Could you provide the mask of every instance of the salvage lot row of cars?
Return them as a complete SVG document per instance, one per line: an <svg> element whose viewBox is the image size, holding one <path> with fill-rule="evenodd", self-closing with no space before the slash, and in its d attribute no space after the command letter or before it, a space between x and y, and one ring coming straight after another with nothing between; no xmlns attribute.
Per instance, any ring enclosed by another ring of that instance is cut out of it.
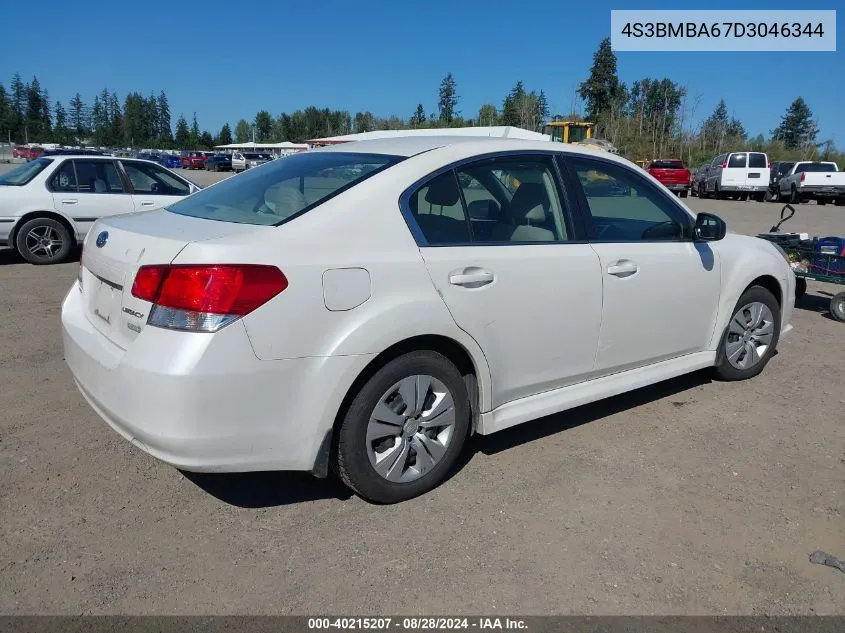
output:
<svg viewBox="0 0 845 633"><path fill-rule="evenodd" d="M718 155L694 171L690 171L680 159L661 159L647 162L643 168L668 188L684 198L690 193L703 198L768 201L799 203L813 200L822 205L832 202L839 206L845 206L845 175L834 161L800 161L771 163L764 152L731 152Z"/></svg>
<svg viewBox="0 0 845 633"><path fill-rule="evenodd" d="M692 214L671 192L619 157L558 144L451 137L372 141L311 151L281 159L175 200L163 209L101 217L86 234L77 279L62 302L64 355L84 398L116 432L156 458L188 471L305 470L324 477L332 470L348 487L372 502L404 501L438 486L449 474L471 433L486 435L545 415L706 367L724 380L742 380L762 371L789 327L796 282L785 256L770 242L726 233L725 223L709 213ZM130 173L139 166L121 159L69 157L59 166L44 165L27 181L45 188L58 209L100 193L145 201ZM525 327L528 317L554 321L565 312L566 327ZM19 169L7 182L27 180Z"/></svg>

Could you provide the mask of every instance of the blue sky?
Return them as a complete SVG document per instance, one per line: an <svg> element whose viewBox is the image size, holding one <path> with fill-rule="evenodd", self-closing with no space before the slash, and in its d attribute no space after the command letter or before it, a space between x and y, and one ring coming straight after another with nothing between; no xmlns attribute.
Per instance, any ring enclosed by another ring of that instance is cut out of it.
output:
<svg viewBox="0 0 845 633"><path fill-rule="evenodd" d="M12 1L3 4L3 22L9 35L1 38L0 79L6 86L16 70L28 81L35 74L54 100L66 102L78 91L88 103L105 86L123 96L131 90L167 92L174 122L181 112L189 119L195 110L201 127L216 134L223 123L252 118L260 108L275 114L312 105L409 117L421 101L429 113L435 111L439 82L448 70L456 77L462 115L475 116L481 103L492 102L499 107L507 91L521 78L528 89L544 89L554 112L569 112L578 83L586 77L598 41L609 34L611 8L661 9L685 7L676 1L572 2L529 4L476 0L383 1L212 0L180 2L79 0L70 11L66 0ZM731 114L741 119L750 134L769 133L794 97L802 95L820 122L820 139L833 137L840 148L845 148L845 55L840 42L838 52L812 53L662 53L618 52L620 78L628 84L641 77L667 77L688 87L690 94L702 96L695 117L704 118L723 97ZM710 0L685 6L704 9L796 9L795 0L746 0L738 7L735 1ZM836 9L842 0L814 0L801 8Z"/></svg>

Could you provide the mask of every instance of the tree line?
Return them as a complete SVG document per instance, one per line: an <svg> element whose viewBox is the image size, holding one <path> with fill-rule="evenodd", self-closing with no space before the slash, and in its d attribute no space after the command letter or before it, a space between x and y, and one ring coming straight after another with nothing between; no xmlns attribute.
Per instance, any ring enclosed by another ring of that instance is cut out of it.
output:
<svg viewBox="0 0 845 633"><path fill-rule="evenodd" d="M616 57L611 48L610 39L606 38L600 43L587 79L579 85L578 94L584 102L586 119L596 122L597 133L616 145L622 154L633 160L646 160L659 157L680 157L694 167L718 154L730 151L765 151L772 160L823 159L843 163L845 156L835 150L832 139L819 141L819 127L808 104L800 95L789 105L780 122L767 136L761 134L751 137L741 121L730 115L725 99L721 99L713 112L702 120L695 118L702 98L701 94L690 95L688 88L667 78L644 78L633 82L630 87L619 80Z"/></svg>
<svg viewBox="0 0 845 633"><path fill-rule="evenodd" d="M47 92L35 76L27 83L16 73L7 88L0 82L0 140L15 142L51 142L116 147L206 149L235 142L293 142L357 132L444 127L508 125L541 132L549 119L585 119L596 123L597 134L615 144L622 154L636 161L663 156L681 157L693 166L724 151L753 150L767 151L772 160L820 157L827 160L843 159L830 140L818 141L819 128L807 103L800 96L794 100L771 135L750 137L741 121L731 115L723 99L704 121L696 118L702 94L690 95L687 87L666 78L647 77L634 81L630 87L619 80L617 59L606 37L595 52L588 77L578 86L577 95L583 102L583 117L573 101L572 113L552 115L545 91L528 88L519 80L498 104L484 103L474 115L461 112L456 78L448 72L439 84L434 111L428 112L421 102L408 117L374 115L371 111L355 112L312 106L289 113L274 114L263 108L250 119L238 119L233 129L227 121L216 134L200 129L195 111L189 121L181 113L173 127L169 102L164 91L147 95L132 91L121 100L115 92L104 89L90 101L84 101L78 92L66 105L57 100L52 105Z"/></svg>

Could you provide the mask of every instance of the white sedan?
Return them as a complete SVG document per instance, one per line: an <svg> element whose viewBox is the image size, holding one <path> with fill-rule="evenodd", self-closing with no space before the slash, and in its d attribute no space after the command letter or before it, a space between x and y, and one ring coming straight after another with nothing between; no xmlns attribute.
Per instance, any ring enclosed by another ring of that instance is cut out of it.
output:
<svg viewBox="0 0 845 633"><path fill-rule="evenodd" d="M16 249L23 258L32 264L51 264L63 262L78 243L82 242L93 223L101 217L159 208L200 189L196 184L151 161L88 155L59 155L41 157L0 175L0 247L6 246Z"/></svg>
<svg viewBox="0 0 845 633"><path fill-rule="evenodd" d="M718 216L691 213L673 194L632 163L611 154L554 143L496 139L416 137L352 143L299 154L253 169L158 211L99 220L85 241L79 277L61 307L65 357L83 395L113 430L158 459L188 471L306 470L325 477L330 469L363 498L376 502L399 502L432 489L446 477L471 433L486 434L706 367L725 380L747 379L761 372L790 326L796 281L783 252L767 241L728 233Z"/></svg>

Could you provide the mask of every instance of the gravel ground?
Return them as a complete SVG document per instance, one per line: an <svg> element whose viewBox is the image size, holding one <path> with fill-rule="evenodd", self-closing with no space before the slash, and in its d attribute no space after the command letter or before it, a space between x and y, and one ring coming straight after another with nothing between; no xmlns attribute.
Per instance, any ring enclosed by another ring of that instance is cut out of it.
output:
<svg viewBox="0 0 845 633"><path fill-rule="evenodd" d="M462 468L442 487L419 499L390 508L369 505L336 484L303 474L185 475L144 455L117 436L92 412L75 389L62 358L58 317L60 300L74 280L77 264L33 268L6 250L0 253L0 386L0 613L101 614L461 614L845 614L845 573L809 563L808 555L818 548L845 559L845 444L843 374L845 326L826 315L828 287L812 283L794 318L795 329L761 377L742 383L714 383L700 373L473 441ZM751 233L769 229L781 207L771 204L690 200L691 208L719 213L733 230ZM802 204L792 225L814 234L845 234L845 209ZM217 175L194 171L189 175L202 182Z"/></svg>

